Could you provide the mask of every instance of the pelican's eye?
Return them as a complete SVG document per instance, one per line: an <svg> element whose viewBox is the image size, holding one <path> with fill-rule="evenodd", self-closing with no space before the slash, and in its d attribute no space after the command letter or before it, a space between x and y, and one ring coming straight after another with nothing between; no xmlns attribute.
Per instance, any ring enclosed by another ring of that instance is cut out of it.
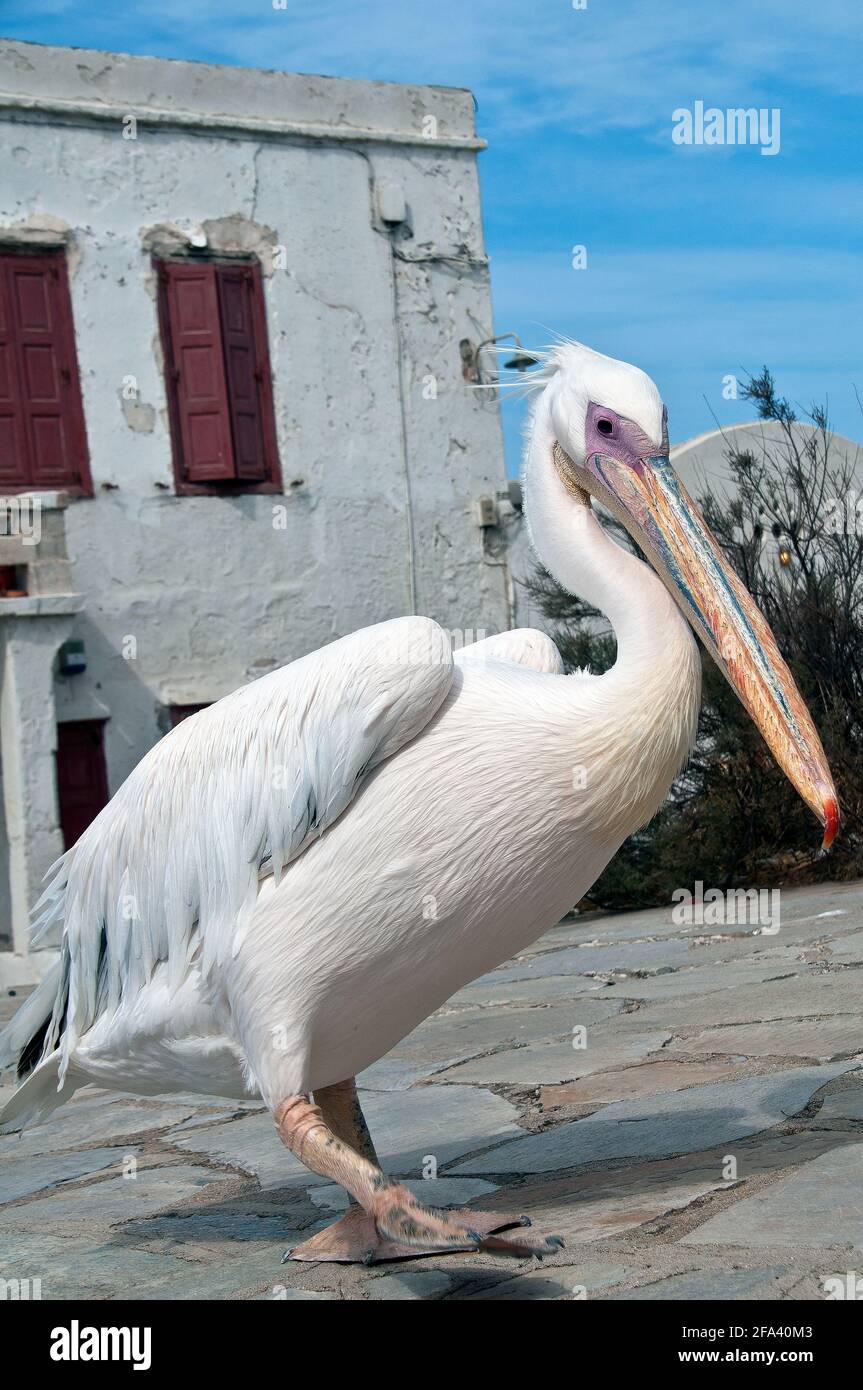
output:
<svg viewBox="0 0 863 1390"><path fill-rule="evenodd" d="M612 421L604 417L602 417L597 420L596 426L599 432L605 435L611 435L613 432L613 425Z"/></svg>

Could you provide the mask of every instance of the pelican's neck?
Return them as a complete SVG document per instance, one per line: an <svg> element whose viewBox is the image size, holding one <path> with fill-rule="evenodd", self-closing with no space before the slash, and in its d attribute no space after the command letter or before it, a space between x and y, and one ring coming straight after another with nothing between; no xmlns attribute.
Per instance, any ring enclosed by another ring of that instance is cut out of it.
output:
<svg viewBox="0 0 863 1390"><path fill-rule="evenodd" d="M618 651L614 667L585 686L583 679L572 683L564 702L582 717L574 735L583 749L594 731L600 730L595 754L603 769L596 782L604 794L597 804L600 828L614 826L620 841L649 820L657 810L694 744L700 701L700 659L693 635L664 585L648 566L613 541L594 515L588 501L581 503L563 484L551 459L552 438L547 439L544 457L536 459L536 431L525 477L525 500L534 546L543 564L566 590L604 612L614 628ZM593 719L584 722L585 698L591 703ZM563 723L561 737L571 737Z"/></svg>
<svg viewBox="0 0 863 1390"><path fill-rule="evenodd" d="M535 434L525 478L526 506L533 545L541 561L563 588L604 613L614 629L618 651L614 669L616 680L642 676L649 670L667 670L672 677L683 652L692 649L695 642L685 621L665 586L648 566L609 537L586 500L583 504L567 490L551 460L552 436L543 442Z"/></svg>

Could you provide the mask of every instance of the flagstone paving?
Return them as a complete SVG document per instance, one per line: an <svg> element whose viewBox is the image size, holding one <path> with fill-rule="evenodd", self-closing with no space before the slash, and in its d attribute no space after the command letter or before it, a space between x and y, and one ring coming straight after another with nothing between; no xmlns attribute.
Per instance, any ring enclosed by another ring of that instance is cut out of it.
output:
<svg viewBox="0 0 863 1390"><path fill-rule="evenodd" d="M188 1095L141 1099L86 1089L44 1126L0 1139L0 1280L40 1280L42 1299L529 1300L802 1300L824 1298L826 1280L854 1289L863 1260L863 884L783 890L778 934L747 925L679 925L668 910L568 919L517 958L465 989L360 1078L364 1106L384 1167L433 1205L467 1205L532 1216L538 1230L563 1234L567 1247L540 1265L487 1255L436 1256L368 1267L280 1262L281 1255L345 1210L343 1191L305 1171L280 1144L262 1104ZM0 997L0 1021L9 1016L26 991Z"/></svg>

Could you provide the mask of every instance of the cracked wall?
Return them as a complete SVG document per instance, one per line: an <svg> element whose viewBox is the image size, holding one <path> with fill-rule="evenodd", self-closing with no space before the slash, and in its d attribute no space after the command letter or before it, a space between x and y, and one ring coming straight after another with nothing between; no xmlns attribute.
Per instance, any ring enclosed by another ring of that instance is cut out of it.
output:
<svg viewBox="0 0 863 1390"><path fill-rule="evenodd" d="M508 627L508 575L485 554L471 511L474 497L502 490L505 479L497 408L463 383L457 343L492 333L474 150L294 139L224 138L215 133L140 126L137 140L124 140L119 122L63 123L19 117L1 122L6 177L0 203L0 237L49 236L70 246L71 291L95 497L72 502L65 520L74 584L86 600L74 634L86 642L88 672L57 682L58 718L110 717L105 739L112 792L165 728L164 705L212 701L254 676L358 627L408 612L411 593L405 458L411 499L417 609L455 630ZM152 254L199 246L259 256L263 268L283 496L176 497L156 311ZM387 229L375 216L375 186L383 178L400 186L409 210L408 228Z"/></svg>

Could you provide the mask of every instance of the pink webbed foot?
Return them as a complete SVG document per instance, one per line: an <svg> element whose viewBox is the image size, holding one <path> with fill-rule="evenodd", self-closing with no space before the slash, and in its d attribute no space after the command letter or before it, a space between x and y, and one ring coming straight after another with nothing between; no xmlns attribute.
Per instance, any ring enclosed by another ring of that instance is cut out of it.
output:
<svg viewBox="0 0 863 1390"><path fill-rule="evenodd" d="M495 1252L521 1258L541 1258L563 1247L563 1240L558 1236L535 1239L498 1234L508 1228L530 1226L529 1218L469 1209L445 1211L425 1207L403 1186L393 1183L377 1193L373 1199L374 1215L358 1207L351 1207L342 1218L285 1255L284 1259L372 1263L447 1253Z"/></svg>
<svg viewBox="0 0 863 1390"><path fill-rule="evenodd" d="M499 1233L512 1227L530 1225L528 1218L469 1209L437 1210L424 1206L405 1185L392 1182L379 1168L357 1098L354 1080L319 1090L322 1106L313 1105L306 1094L289 1095L274 1111L278 1132L291 1150L310 1170L342 1185L358 1202L340 1220L287 1253L283 1259L358 1262L368 1263L442 1253L491 1251L521 1258L542 1258L564 1246L559 1235L536 1239Z"/></svg>

